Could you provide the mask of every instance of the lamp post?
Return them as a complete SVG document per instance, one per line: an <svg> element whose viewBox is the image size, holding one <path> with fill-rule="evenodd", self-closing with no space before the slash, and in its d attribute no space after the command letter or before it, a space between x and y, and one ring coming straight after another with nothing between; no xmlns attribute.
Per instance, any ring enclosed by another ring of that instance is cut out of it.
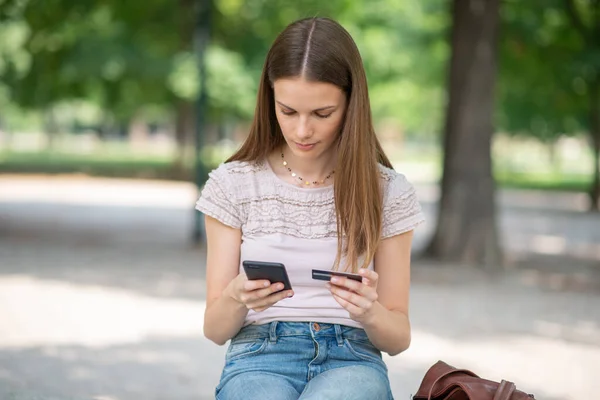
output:
<svg viewBox="0 0 600 400"><path fill-rule="evenodd" d="M195 183L199 192L207 179L206 163L201 159L201 153L205 143L205 133L207 125L207 116L208 100L206 64L206 52L210 38L211 24L212 0L196 0L195 8L194 49L196 55L200 84L200 89L196 103L196 122L195 127L196 131L195 150L195 169L194 173ZM204 217L201 212L194 210L194 215L193 240L195 244L205 241Z"/></svg>

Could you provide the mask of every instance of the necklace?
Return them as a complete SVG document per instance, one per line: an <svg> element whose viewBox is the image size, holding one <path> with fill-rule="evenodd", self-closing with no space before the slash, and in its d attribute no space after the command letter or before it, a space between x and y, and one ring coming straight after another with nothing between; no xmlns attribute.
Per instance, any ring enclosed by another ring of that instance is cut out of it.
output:
<svg viewBox="0 0 600 400"><path fill-rule="evenodd" d="M281 155L282 161L283 166L290 172L292 177L296 178L301 181L307 186L311 185L321 185L325 183L325 181L332 177L336 170L332 170L324 179L310 182L312 181L305 180L292 171L292 170L288 165L287 161L284 159L284 155L282 151Z"/></svg>

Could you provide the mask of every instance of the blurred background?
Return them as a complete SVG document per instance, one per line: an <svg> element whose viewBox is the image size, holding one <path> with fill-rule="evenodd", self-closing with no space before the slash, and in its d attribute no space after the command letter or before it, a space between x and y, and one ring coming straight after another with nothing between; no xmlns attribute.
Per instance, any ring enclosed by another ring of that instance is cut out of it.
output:
<svg viewBox="0 0 600 400"><path fill-rule="evenodd" d="M0 0L0 399L211 399L222 368L225 349L202 338L202 322L205 296L202 216L193 207L208 173L236 149L246 135L253 115L257 85L268 47L288 23L302 17L325 16L338 20L354 37L365 63L376 131L395 168L415 184L428 221L415 232L411 310L413 341L410 350L394 358L386 357L395 398L404 399L415 393L427 368L439 359L495 380L508 379L541 400L593 398L600 390L600 117L600 2L596 0L370 0L295 0L158 0L134 1Z"/></svg>

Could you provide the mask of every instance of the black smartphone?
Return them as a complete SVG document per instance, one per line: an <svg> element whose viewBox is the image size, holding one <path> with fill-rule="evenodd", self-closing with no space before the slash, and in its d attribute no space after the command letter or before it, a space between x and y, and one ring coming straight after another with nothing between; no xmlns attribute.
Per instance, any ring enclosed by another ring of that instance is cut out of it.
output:
<svg viewBox="0 0 600 400"><path fill-rule="evenodd" d="M246 275L249 280L258 280L263 279L268 280L272 283L282 282L284 286L283 290L291 290L292 288L285 266L281 263L246 260L242 262Z"/></svg>
<svg viewBox="0 0 600 400"><path fill-rule="evenodd" d="M324 270L312 269L312 279L318 280L329 281L332 276L339 276L346 277L355 281L362 282L362 276L358 274L354 274L350 273L342 272L328 270Z"/></svg>

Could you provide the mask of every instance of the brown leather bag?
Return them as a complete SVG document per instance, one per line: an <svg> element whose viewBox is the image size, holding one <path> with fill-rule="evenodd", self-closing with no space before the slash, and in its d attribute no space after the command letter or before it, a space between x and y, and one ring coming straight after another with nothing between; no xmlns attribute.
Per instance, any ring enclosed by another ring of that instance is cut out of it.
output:
<svg viewBox="0 0 600 400"><path fill-rule="evenodd" d="M442 361L438 361L426 373L416 394L412 399L415 400L529 400L534 399L534 395L525 393L516 389L514 383L504 380L499 383L480 378L479 376L469 370L459 369L449 365Z"/></svg>

